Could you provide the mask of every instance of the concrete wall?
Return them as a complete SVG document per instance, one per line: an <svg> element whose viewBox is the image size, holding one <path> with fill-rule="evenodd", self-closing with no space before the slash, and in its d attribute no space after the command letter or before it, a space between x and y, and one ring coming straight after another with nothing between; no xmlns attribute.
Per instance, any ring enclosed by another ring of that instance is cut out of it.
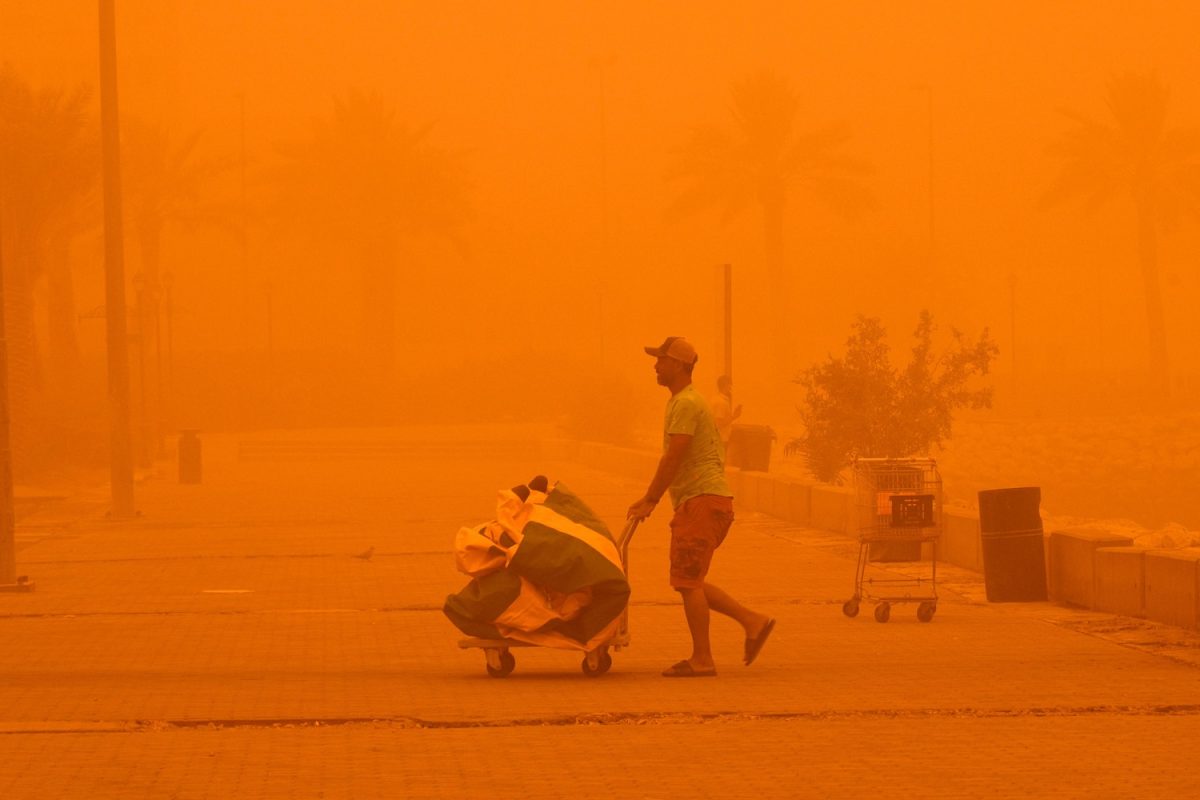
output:
<svg viewBox="0 0 1200 800"><path fill-rule="evenodd" d="M852 490L848 488L817 483L810 486L810 527L847 533L853 533Z"/></svg>
<svg viewBox="0 0 1200 800"><path fill-rule="evenodd" d="M1133 542L1129 537L1104 531L1076 529L1050 532L1047 566L1047 589L1052 600L1089 608L1097 608L1095 554L1098 548L1130 546Z"/></svg>
<svg viewBox="0 0 1200 800"><path fill-rule="evenodd" d="M1145 617L1145 550L1137 547L1099 547L1094 552L1094 570L1095 586L1093 596L1096 610L1133 617Z"/></svg>
<svg viewBox="0 0 1200 800"><path fill-rule="evenodd" d="M1146 618L1185 628L1195 629L1200 615L1198 584L1200 577L1200 550L1192 549L1176 550L1149 550L1144 555L1145 607Z"/></svg>
<svg viewBox="0 0 1200 800"><path fill-rule="evenodd" d="M945 510L943 514L943 526L941 540L939 544L939 557L945 562L978 572L983 572L981 539L978 513L962 510Z"/></svg>

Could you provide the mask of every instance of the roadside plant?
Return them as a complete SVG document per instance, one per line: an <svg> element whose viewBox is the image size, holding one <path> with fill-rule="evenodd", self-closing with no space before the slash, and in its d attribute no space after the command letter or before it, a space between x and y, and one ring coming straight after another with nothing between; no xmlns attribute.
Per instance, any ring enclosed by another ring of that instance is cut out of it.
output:
<svg viewBox="0 0 1200 800"><path fill-rule="evenodd" d="M902 370L892 365L884 327L879 319L861 316L852 324L844 355L805 369L793 380L805 390L799 411L806 432L788 442L784 452L801 456L810 473L821 482L840 483L841 472L857 457L905 457L932 452L951 436L954 411L963 408L990 408L993 388L979 384L999 352L986 327L975 340L952 328L950 343L939 350L935 344L933 316L922 310L915 331L910 361Z"/></svg>

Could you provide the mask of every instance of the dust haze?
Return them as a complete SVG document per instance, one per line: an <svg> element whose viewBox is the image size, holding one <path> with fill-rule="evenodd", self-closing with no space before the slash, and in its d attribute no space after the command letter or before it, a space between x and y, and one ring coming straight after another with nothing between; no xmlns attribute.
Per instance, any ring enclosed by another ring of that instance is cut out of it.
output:
<svg viewBox="0 0 1200 800"><path fill-rule="evenodd" d="M1179 486L1200 475L1195 428L1200 372L1200 200L1194 132L1200 124L1200 7L1185 3L902 2L582 3L250 2L117 2L117 33L134 430L147 453L180 431L533 422L573 436L653 448L664 396L641 349L672 334L690 337L701 355L695 380L708 393L729 365L747 422L795 428L796 372L840 351L858 315L882 318L901 357L922 308L931 311L942 333L990 331L999 346L993 409L964 418L973 452L950 463L988 463L991 426L1018 419L1049 426L1036 442L1043 463L1070 449L1083 419L1097 419L1079 463L1104 464L1140 414L1172 419L1159 438L1121 445L1149 462L1167 453ZM59 0L7 0L0 9L0 58L6 107L0 182L14 456L18 484L74 470L103 470L107 451L103 234L100 196L98 56L96 4ZM1174 205L1152 220L1162 327L1149 312L1137 193L1071 172L1071 141L1088 126L1115 127L1111 88L1129 75L1163 91L1174 150L1146 156L1166 170ZM770 175L745 172L772 137L805 139L810 156L778 198ZM732 353L724 354L720 264L732 264ZM1200 518L1133 507L1104 510L1151 524ZM41 109L34 129L15 124L19 108ZM1067 510L1085 515L1092 498L1080 489ZM994 479L1039 483L1045 476L1027 470Z"/></svg>

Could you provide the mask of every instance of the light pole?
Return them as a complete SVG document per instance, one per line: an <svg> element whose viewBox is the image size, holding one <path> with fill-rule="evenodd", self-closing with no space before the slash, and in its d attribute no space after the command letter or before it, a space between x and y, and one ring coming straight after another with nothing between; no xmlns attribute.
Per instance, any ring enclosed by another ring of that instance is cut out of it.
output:
<svg viewBox="0 0 1200 800"><path fill-rule="evenodd" d="M167 422L174 422L173 414L174 368L173 333L173 274L168 270L162 275L161 284L163 293L165 326L166 368L163 382L165 385L161 390L164 401L162 414L165 428Z"/></svg>
<svg viewBox="0 0 1200 800"><path fill-rule="evenodd" d="M143 468L149 468L152 464L151 448L152 432L151 412L148 403L146 352L148 329L147 320L149 311L147 301L147 280L142 272L137 272L133 278L135 294L135 305L134 318L136 322L135 331L130 338L136 343L138 359L138 374L140 433L137 449L138 463Z"/></svg>
<svg viewBox="0 0 1200 800"><path fill-rule="evenodd" d="M0 226L0 590L13 591L31 590L34 585L26 581L17 583L15 549L15 523L10 435L6 325L5 314L4 269L2 223ZM3 191L0 189L0 224L3 220ZM3 181L3 164L0 162L0 188Z"/></svg>
<svg viewBox="0 0 1200 800"><path fill-rule="evenodd" d="M1009 274L1010 306L1010 351L1011 387L1014 403L1018 400L1019 389L1017 363L1016 316L1017 290L1017 274L1013 272Z"/></svg>
<svg viewBox="0 0 1200 800"><path fill-rule="evenodd" d="M929 266L932 266L936 258L935 237L934 169L934 133L933 92L931 84L923 83L913 87L926 95L927 158L927 221L928 255Z"/></svg>
<svg viewBox="0 0 1200 800"><path fill-rule="evenodd" d="M598 77L599 113L600 195L600 266L596 299L600 356L600 364L604 367L605 353L604 287L608 277L609 261L609 227L607 175L608 171L607 142L607 130L606 69L617 60L611 55L593 57L588 64L597 70Z"/></svg>
<svg viewBox="0 0 1200 800"><path fill-rule="evenodd" d="M126 335L126 312L122 220L118 98L114 0L99 0L100 97L102 133L106 308L106 333L110 411L110 474L112 501L111 517L124 518L134 516L133 463L131 443L128 353Z"/></svg>

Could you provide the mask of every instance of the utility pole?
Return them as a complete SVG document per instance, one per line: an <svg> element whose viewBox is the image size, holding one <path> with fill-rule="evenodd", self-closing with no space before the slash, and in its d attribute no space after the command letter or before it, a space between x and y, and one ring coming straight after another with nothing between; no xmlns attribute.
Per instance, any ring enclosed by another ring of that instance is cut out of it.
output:
<svg viewBox="0 0 1200 800"><path fill-rule="evenodd" d="M18 581L16 573L15 542L15 523L10 432L7 350L2 223L3 215L3 193L0 189L0 591L31 591L34 585L26 580ZM3 164L0 162L0 187L3 183Z"/></svg>
<svg viewBox="0 0 1200 800"><path fill-rule="evenodd" d="M605 287L610 275L610 225L608 205L607 100L607 68L615 62L615 55L599 55L589 59L589 66L596 68L598 77L598 120L600 187L600 240L599 255L600 267L597 271L597 285L595 297L599 355L601 368L606 364L605 306Z"/></svg>
<svg viewBox="0 0 1200 800"><path fill-rule="evenodd" d="M721 266L723 277L723 342L724 358L723 373L732 380L733 376L732 331L732 265L727 263Z"/></svg>
<svg viewBox="0 0 1200 800"><path fill-rule="evenodd" d="M1010 351L1011 387L1014 403L1018 400L1019 391L1017 360L1016 319L1017 285L1017 277L1015 272L1010 272L1009 277L1010 309Z"/></svg>
<svg viewBox="0 0 1200 800"><path fill-rule="evenodd" d="M935 217L934 182L934 115L932 86L927 85L927 139L928 206L927 210L928 220L928 233L930 253L930 263L933 264L936 258Z"/></svg>
<svg viewBox="0 0 1200 800"><path fill-rule="evenodd" d="M110 411L110 465L112 504L110 515L115 518L134 517L133 464L131 441L130 396L124 270L118 98L114 0L99 0L100 95L103 163L103 200L104 210L108 387Z"/></svg>

